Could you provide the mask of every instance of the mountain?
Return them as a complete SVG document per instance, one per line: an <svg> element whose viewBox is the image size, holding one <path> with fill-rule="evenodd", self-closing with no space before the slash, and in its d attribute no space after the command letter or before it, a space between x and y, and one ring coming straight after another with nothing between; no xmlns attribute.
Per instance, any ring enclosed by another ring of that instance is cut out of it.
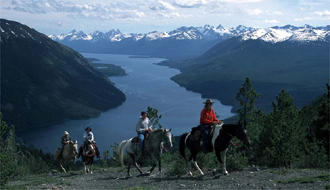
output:
<svg viewBox="0 0 330 190"><path fill-rule="evenodd" d="M270 101L274 101L276 96L282 88L288 91L295 99L295 103L300 106L309 104L316 97L324 93L326 89L325 85L329 80L329 37L323 38L324 34L319 36L318 41L313 40L317 38L311 38L307 35L305 41L298 41L295 33L286 40L267 40L265 35L249 39L245 38L245 35L231 38L219 43L215 46L199 57L187 60L175 61L165 61L160 64L180 69L182 73L173 77L171 79L192 91L202 93L203 97L214 98L218 99L224 104L237 106L235 96L240 86L244 81L246 77L250 77L257 91L261 93L262 97L258 102L258 106L266 110L271 109ZM273 30L288 30L284 28L282 29L269 29L269 32L277 33ZM297 29L297 34L305 29Z"/></svg>
<svg viewBox="0 0 330 190"><path fill-rule="evenodd" d="M120 91L105 77L92 66L90 62L77 52L72 49L52 40L46 36L27 26L17 22L1 19L1 34L0 38L1 48L1 111L9 124L14 124L17 129L26 129L50 124L71 119L92 117L98 115L103 111L113 108L121 104L125 99L125 95Z"/></svg>
<svg viewBox="0 0 330 190"><path fill-rule="evenodd" d="M206 52L210 48L220 42L233 37L240 37L242 41L253 39L259 39L267 42L274 43L285 41L307 42L312 41L325 41L329 38L330 25L323 27L314 27L307 25L299 27L288 25L282 27L276 26L264 29L240 25L236 27L226 28L221 25L216 27L208 25L198 27L186 27L184 26L168 32L161 32L155 31L144 34L135 34L137 33L126 34L122 33L119 29L111 30L105 33L98 31L87 34L81 31L74 30L66 34L58 35L50 35L49 37L54 40L66 45L80 52L105 53L130 54L146 55L162 57L174 59L181 59L199 56Z"/></svg>

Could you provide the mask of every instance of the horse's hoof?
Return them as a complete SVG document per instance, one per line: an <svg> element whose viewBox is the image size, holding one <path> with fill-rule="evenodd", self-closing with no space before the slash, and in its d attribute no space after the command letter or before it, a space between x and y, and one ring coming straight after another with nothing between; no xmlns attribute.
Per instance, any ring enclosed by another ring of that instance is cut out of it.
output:
<svg viewBox="0 0 330 190"><path fill-rule="evenodd" d="M227 173L224 173L225 176L229 175L228 171Z"/></svg>
<svg viewBox="0 0 330 190"><path fill-rule="evenodd" d="M212 172L214 177L216 174L216 169L215 168Z"/></svg>

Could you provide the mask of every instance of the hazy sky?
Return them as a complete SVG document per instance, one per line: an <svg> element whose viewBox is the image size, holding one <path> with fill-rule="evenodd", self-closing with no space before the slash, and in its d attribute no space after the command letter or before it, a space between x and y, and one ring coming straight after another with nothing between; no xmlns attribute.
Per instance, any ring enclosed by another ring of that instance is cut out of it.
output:
<svg viewBox="0 0 330 190"><path fill-rule="evenodd" d="M330 24L330 0L144 0L121 0L55 0L0 0L1 4L0 17L11 20L17 21L30 26L45 34L56 34L67 33L73 29L82 30L89 33L97 30L105 32L111 29L119 29L125 33L144 33L152 31L169 31L182 26L202 26L206 24L217 26L220 24L227 28L242 25L256 27L268 27L277 25L282 26L288 24L299 26L306 24L314 26L324 26Z"/></svg>

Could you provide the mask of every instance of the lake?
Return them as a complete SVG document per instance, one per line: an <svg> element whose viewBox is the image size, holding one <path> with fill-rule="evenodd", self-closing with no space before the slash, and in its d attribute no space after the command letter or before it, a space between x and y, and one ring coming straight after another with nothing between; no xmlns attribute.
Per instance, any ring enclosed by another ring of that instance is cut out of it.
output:
<svg viewBox="0 0 330 190"><path fill-rule="evenodd" d="M45 151L53 153L56 148L60 146L60 137L63 136L64 131L68 131L73 140L78 140L79 145L82 143L84 130L87 126L91 127L98 145L101 152L105 150L110 150L110 146L115 142L119 143L123 140L128 139L136 135L135 126L142 110L146 110L148 106L156 108L162 116L159 123L165 128L172 128L173 135L179 135L185 132L189 132L191 128L199 124L200 111L202 110L205 99L201 99L201 94L189 91L170 80L171 77L180 73L179 70L157 65L154 64L165 60L160 58L132 57L125 55L103 54L81 53L85 58L94 58L99 59L98 63L112 64L120 66L124 69L128 75L117 77L110 77L110 80L115 83L116 87L125 93L127 99L121 106L102 113L100 117L80 120L73 120L47 127L34 129L18 133L18 136L22 138L26 145L32 145ZM231 112L231 106L225 106L215 99L216 103L212 106L221 120L235 115Z"/></svg>

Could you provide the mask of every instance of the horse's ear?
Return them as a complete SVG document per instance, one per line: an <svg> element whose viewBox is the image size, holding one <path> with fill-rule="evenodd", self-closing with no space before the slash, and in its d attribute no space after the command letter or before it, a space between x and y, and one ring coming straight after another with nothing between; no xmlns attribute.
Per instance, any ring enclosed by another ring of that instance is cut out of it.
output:
<svg viewBox="0 0 330 190"><path fill-rule="evenodd" d="M171 128L167 131L171 132Z"/></svg>
<svg viewBox="0 0 330 190"><path fill-rule="evenodd" d="M77 140L73 142L75 143L76 144L77 144Z"/></svg>

